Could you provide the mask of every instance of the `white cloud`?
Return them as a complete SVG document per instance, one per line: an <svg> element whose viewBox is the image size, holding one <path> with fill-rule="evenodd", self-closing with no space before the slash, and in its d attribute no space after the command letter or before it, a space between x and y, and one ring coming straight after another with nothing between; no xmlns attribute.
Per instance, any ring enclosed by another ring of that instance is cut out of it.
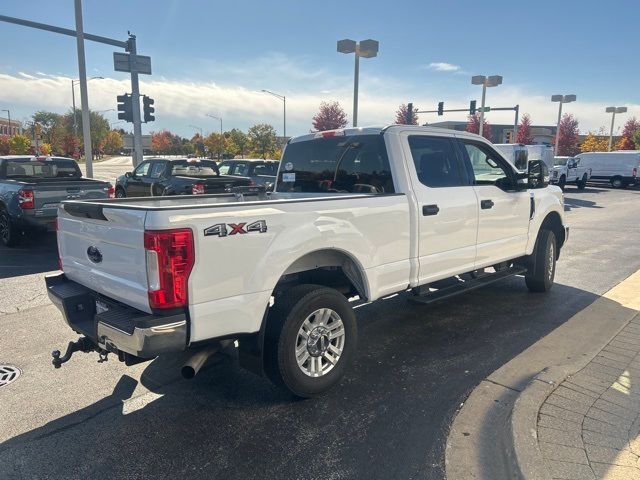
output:
<svg viewBox="0 0 640 480"><path fill-rule="evenodd" d="M446 72L456 72L461 70L461 66L443 62L433 62L428 65L428 68L435 71Z"/></svg>
<svg viewBox="0 0 640 480"><path fill-rule="evenodd" d="M337 100L351 118L352 104L351 78L332 76L321 70L298 72L294 64L286 63L277 67L274 76L282 75L286 72L299 80L285 84L290 88L282 88L274 79L257 87L211 82L167 79L159 75L141 78L141 91L155 99L156 121L144 127L146 132L166 128L188 137L194 132L188 125L196 125L208 132L218 129L218 123L206 117L207 113L223 117L224 129L237 128L246 129L253 124L261 122L271 123L280 133L282 128L282 103L276 98L259 92L258 88L271 88L287 97L287 134L292 135L307 133L311 127L311 120L321 101ZM0 72L0 90L4 104L9 104L17 119L39 110L50 110L62 113L71 109L70 78L59 74L35 76L21 71L18 75ZM361 86L359 106L359 125L383 125L393 121L398 105L411 99L417 108L433 110L441 98L423 96L418 88L412 88L393 78L373 78L369 75ZM533 125L554 125L557 118L557 104L550 102L549 96L530 93L518 87L502 85L487 92L487 105L497 107L520 105L520 113L530 113ZM115 109L116 96L130 91L129 79L108 78L88 82L90 107L94 110ZM605 103L581 101L579 96L578 101L564 106L564 111L575 115L579 119L581 131L596 130L601 126L608 126L611 117L604 112ZM511 124L515 118L513 112L490 111L487 115L488 122ZM433 113L420 115L420 123L447 120L466 120L464 112L439 117ZM446 102L445 108L466 108L470 99L477 98L477 91L469 84L469 95L456 102ZM632 115L640 116L640 104L627 104L628 113L615 117L620 126ZM242 75L254 80L260 78L259 73L241 65ZM107 117L115 121L115 112L108 112ZM265 69L263 63L257 69ZM79 101L79 90L75 99Z"/></svg>

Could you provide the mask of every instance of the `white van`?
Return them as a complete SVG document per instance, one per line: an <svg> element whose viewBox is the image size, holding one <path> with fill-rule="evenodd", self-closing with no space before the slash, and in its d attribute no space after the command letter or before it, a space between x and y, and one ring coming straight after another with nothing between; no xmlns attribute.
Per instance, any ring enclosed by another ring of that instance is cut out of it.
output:
<svg viewBox="0 0 640 480"><path fill-rule="evenodd" d="M527 169L528 159L528 153L527 146L523 144L493 144L500 154L513 164L520 171Z"/></svg>
<svg viewBox="0 0 640 480"><path fill-rule="evenodd" d="M547 166L550 171L552 171L554 166L554 151L552 147L545 145L526 145L528 153L528 161L536 160L540 160L544 162Z"/></svg>
<svg viewBox="0 0 640 480"><path fill-rule="evenodd" d="M579 163L582 168L591 168L591 182L609 182L613 188L622 188L631 185L640 185L640 178L638 178L640 171L640 151L616 151L614 152L588 152L579 154L575 158Z"/></svg>

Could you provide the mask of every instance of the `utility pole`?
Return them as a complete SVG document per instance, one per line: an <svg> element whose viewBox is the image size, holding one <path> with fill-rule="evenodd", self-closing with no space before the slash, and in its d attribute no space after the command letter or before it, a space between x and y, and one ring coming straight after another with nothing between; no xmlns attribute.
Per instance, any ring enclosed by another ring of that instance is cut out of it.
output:
<svg viewBox="0 0 640 480"><path fill-rule="evenodd" d="M88 94L86 72L82 10L82 0L75 0L75 10L76 30L77 48L79 75L79 80L81 96L82 114L82 120L86 174L87 178L93 178L92 152L90 122L90 115L88 105Z"/></svg>
<svg viewBox="0 0 640 480"><path fill-rule="evenodd" d="M136 63L137 57L136 40L136 36L130 34L129 37L127 50L130 54L131 74L131 85L132 91L131 95L133 124L134 129L133 136L134 145L133 157L134 167L137 167L143 160L142 134L141 129L140 100L138 72Z"/></svg>

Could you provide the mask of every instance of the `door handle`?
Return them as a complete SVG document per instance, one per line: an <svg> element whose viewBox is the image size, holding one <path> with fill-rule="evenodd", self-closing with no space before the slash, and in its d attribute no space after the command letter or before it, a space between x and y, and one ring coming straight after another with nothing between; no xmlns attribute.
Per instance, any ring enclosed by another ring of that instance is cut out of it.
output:
<svg viewBox="0 0 640 480"><path fill-rule="evenodd" d="M481 200L481 209L490 209L494 206L494 202L493 201L489 199L490 200Z"/></svg>
<svg viewBox="0 0 640 480"><path fill-rule="evenodd" d="M438 205L434 204L432 205L424 205L422 209L423 216L430 216L437 215L439 211L439 209Z"/></svg>

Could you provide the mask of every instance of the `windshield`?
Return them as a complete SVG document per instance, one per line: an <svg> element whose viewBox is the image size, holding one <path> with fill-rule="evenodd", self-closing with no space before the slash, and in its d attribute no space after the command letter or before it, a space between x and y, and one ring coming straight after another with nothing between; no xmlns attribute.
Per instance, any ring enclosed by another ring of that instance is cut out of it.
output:
<svg viewBox="0 0 640 480"><path fill-rule="evenodd" d="M19 159L9 160L6 164L6 178L13 178L80 178L82 174L76 162L70 159L62 159L48 158L46 159Z"/></svg>
<svg viewBox="0 0 640 480"><path fill-rule="evenodd" d="M554 160L554 165L565 166L567 163L569 159L568 157L555 157Z"/></svg>
<svg viewBox="0 0 640 480"><path fill-rule="evenodd" d="M357 135L355 136L338 136L291 143L286 147L282 161L282 166L278 177L277 192L321 192L344 193L394 193L394 186L384 141L382 135Z"/></svg>
<svg viewBox="0 0 640 480"><path fill-rule="evenodd" d="M191 160L180 160L171 162L172 169L170 174L173 176L206 177L211 176L218 176L219 173L217 165L214 161L208 160L199 160L195 161Z"/></svg>

